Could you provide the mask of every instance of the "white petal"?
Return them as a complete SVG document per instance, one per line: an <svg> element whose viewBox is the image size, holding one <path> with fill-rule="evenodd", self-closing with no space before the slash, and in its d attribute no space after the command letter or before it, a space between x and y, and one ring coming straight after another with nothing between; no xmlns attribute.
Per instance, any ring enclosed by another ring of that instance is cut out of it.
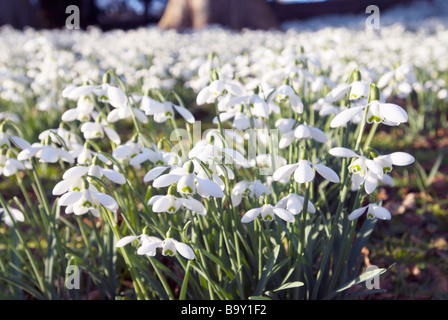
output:
<svg viewBox="0 0 448 320"><path fill-rule="evenodd" d="M86 174L88 172L89 168L90 167L82 166L76 166L67 170L63 175L63 179L70 179L79 178Z"/></svg>
<svg viewBox="0 0 448 320"><path fill-rule="evenodd" d="M382 116L387 120L397 123L403 123L408 121L408 116L405 110L399 106L395 104L389 103L383 103L385 104L380 104L380 111Z"/></svg>
<svg viewBox="0 0 448 320"><path fill-rule="evenodd" d="M206 196L220 197L220 198L224 196L224 194L222 190L219 185L215 182L207 179L203 179L196 177L197 185L197 190L199 194L208 197Z"/></svg>
<svg viewBox="0 0 448 320"><path fill-rule="evenodd" d="M376 205L372 205L371 208L371 210L375 217L382 220L390 220L391 218L391 213L386 209L382 207Z"/></svg>
<svg viewBox="0 0 448 320"><path fill-rule="evenodd" d="M329 152L332 155L338 157L358 157L358 155L353 151L349 149L342 147L337 147L330 149Z"/></svg>
<svg viewBox="0 0 448 320"><path fill-rule="evenodd" d="M104 126L103 129L106 134L111 141L118 145L121 143L121 140L117 132L110 128L106 126Z"/></svg>
<svg viewBox="0 0 448 320"><path fill-rule="evenodd" d="M413 156L407 153L403 152L394 152L389 155L389 157L391 160L393 165L401 166L405 166L413 163L415 160Z"/></svg>
<svg viewBox="0 0 448 320"><path fill-rule="evenodd" d="M307 160L300 160L294 174L294 179L299 183L305 183L309 182L313 180L315 175L315 171L312 168Z"/></svg>
<svg viewBox="0 0 448 320"><path fill-rule="evenodd" d="M175 245L177 252L185 258L190 260L195 258L194 252L192 249L192 248L185 244L177 241L173 241Z"/></svg>
<svg viewBox="0 0 448 320"><path fill-rule="evenodd" d="M188 123L193 124L195 121L195 119L193 115L190 111L183 107L175 105L173 105L174 108Z"/></svg>
<svg viewBox="0 0 448 320"><path fill-rule="evenodd" d="M325 143L328 139L325 133L325 132L320 129L314 127L308 126L308 128L310 132L312 138L318 142L323 143Z"/></svg>
<svg viewBox="0 0 448 320"><path fill-rule="evenodd" d="M169 186L174 183L178 182L179 180L182 176L174 174L172 174L168 173L170 174L165 174L155 179L153 183L153 187L160 188L164 187Z"/></svg>
<svg viewBox="0 0 448 320"><path fill-rule="evenodd" d="M363 207L362 207L353 211L349 216L349 220L351 221L359 217L364 213L367 208L367 206Z"/></svg>
<svg viewBox="0 0 448 320"><path fill-rule="evenodd" d="M148 200L147 204L149 205L152 205L158 200L163 197L165 196L162 195L156 195L152 197Z"/></svg>
<svg viewBox="0 0 448 320"><path fill-rule="evenodd" d="M97 192L92 192L92 195L106 208L111 211L114 211L118 209L118 205L114 198L106 194Z"/></svg>
<svg viewBox="0 0 448 320"><path fill-rule="evenodd" d="M141 236L126 236L116 242L116 247L122 247L138 239Z"/></svg>
<svg viewBox="0 0 448 320"><path fill-rule="evenodd" d="M366 176L364 183L365 190L367 194L371 194L376 188L378 184L378 176L369 172Z"/></svg>
<svg viewBox="0 0 448 320"><path fill-rule="evenodd" d="M256 209L252 209L246 212L244 216L242 218L241 222L243 223L247 223L252 221L261 213L262 209L263 208L254 208Z"/></svg>
<svg viewBox="0 0 448 320"><path fill-rule="evenodd" d="M345 96L349 91L351 87L349 84L341 84L329 92L327 96L325 97L325 101L330 103L338 100Z"/></svg>
<svg viewBox="0 0 448 320"><path fill-rule="evenodd" d="M337 173L330 168L320 163L318 164L313 164L313 165L316 170L322 177L331 182L335 183L339 183L340 181L339 177L338 177Z"/></svg>
<svg viewBox="0 0 448 320"><path fill-rule="evenodd" d="M189 198L187 199L181 199L182 204L187 208L201 215L205 216L207 213L207 211L204 205L199 201L193 198Z"/></svg>
<svg viewBox="0 0 448 320"><path fill-rule="evenodd" d="M65 194L59 199L58 204L60 206L66 206L74 203L80 199L83 193L76 191L72 192L69 192Z"/></svg>
<svg viewBox="0 0 448 320"><path fill-rule="evenodd" d="M293 215L288 211L284 209L280 208L274 208L273 210L275 214L284 220L288 222L294 222L295 220Z"/></svg>
<svg viewBox="0 0 448 320"><path fill-rule="evenodd" d="M334 117L330 124L331 127L334 128L345 125L348 122L354 118L359 112L365 108L365 106L361 106L357 107L353 107L345 110L340 113Z"/></svg>
<svg viewBox="0 0 448 320"><path fill-rule="evenodd" d="M55 185L52 191L52 194L55 195L60 195L66 193L69 189L72 183L72 181L70 180L62 180Z"/></svg>
<svg viewBox="0 0 448 320"><path fill-rule="evenodd" d="M158 177L170 167L167 166L162 166L158 167L155 167L146 173L146 174L143 179L144 182L148 182L153 180L157 178Z"/></svg>
<svg viewBox="0 0 448 320"><path fill-rule="evenodd" d="M154 256L156 253L156 249L161 246L163 242L161 241L156 241L158 242L145 243L137 250L137 254L142 255L147 254L145 255Z"/></svg>
<svg viewBox="0 0 448 320"><path fill-rule="evenodd" d="M303 125L299 125L295 130L294 132L294 136L299 139L305 138L309 138L311 134L311 133L307 126Z"/></svg>
<svg viewBox="0 0 448 320"><path fill-rule="evenodd" d="M289 164L291 165L286 165L281 167L274 172L273 177L274 181L278 181L289 177L295 171L298 166L298 164Z"/></svg>
<svg viewBox="0 0 448 320"><path fill-rule="evenodd" d="M126 183L126 180L124 176L120 173L114 170L110 169L101 169L101 171L106 177L107 178L113 182L118 184L122 184Z"/></svg>

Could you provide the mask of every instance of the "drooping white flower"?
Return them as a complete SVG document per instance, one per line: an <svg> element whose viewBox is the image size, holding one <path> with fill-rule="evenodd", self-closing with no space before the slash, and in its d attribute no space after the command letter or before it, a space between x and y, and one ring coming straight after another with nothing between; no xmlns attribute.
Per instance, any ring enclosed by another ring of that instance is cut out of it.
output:
<svg viewBox="0 0 448 320"><path fill-rule="evenodd" d="M121 239L116 243L116 247L122 247L140 238L139 243L139 247L137 251L139 255L155 256L157 248L162 248L162 255L171 257L176 255L178 253L185 258L190 260L195 258L194 252L191 247L170 237L163 240L157 237L156 237L144 234L137 236L126 236Z"/></svg>
<svg viewBox="0 0 448 320"><path fill-rule="evenodd" d="M188 123L192 124L195 122L195 118L189 110L184 107L176 105L169 101L159 102L155 100L145 96L142 101L142 109L146 115L150 115L154 116L154 121L158 123L163 123L169 119L174 117L174 111L177 111Z"/></svg>
<svg viewBox="0 0 448 320"><path fill-rule="evenodd" d="M31 146L21 151L17 156L17 160L21 161L28 160L33 157L40 158L39 162L51 163L55 163L60 160L71 163L74 163L74 159L72 155L67 151L61 148L55 147L51 145L46 145L39 143L33 143Z"/></svg>
<svg viewBox="0 0 448 320"><path fill-rule="evenodd" d="M152 248L152 250L147 250L147 249L150 245L154 243L159 243L163 241L160 238L143 234L142 234L138 236L126 236L122 238L118 241L117 242L115 246L118 248L124 247L124 246L129 244L136 240L139 240L138 244L140 248L141 247L142 247L146 248L146 252L145 255L150 256L155 256L157 247Z"/></svg>
<svg viewBox="0 0 448 320"><path fill-rule="evenodd" d="M283 103L287 102L289 103L291 107L296 113L301 114L303 113L303 103L299 96L295 93L294 89L289 85L287 84L283 84L274 91L272 95L272 99L279 102L283 102Z"/></svg>
<svg viewBox="0 0 448 320"><path fill-rule="evenodd" d="M219 99L228 94L235 96L239 96L243 95L242 87L239 83L232 81L226 81L217 79L213 81L207 86L199 91L196 101L197 105L201 105L207 103L214 103L216 99Z"/></svg>
<svg viewBox="0 0 448 320"><path fill-rule="evenodd" d="M94 100L95 98L93 93L97 89L97 85L83 85L78 87L74 86L70 86L66 88L62 91L62 96L69 99L73 100L77 100L77 106L78 107L66 110L62 115L61 119L65 122L70 122L75 120L84 121L88 121L91 117L94 110Z"/></svg>
<svg viewBox="0 0 448 320"><path fill-rule="evenodd" d="M20 137L11 135L5 132L0 132L0 149L5 149L9 150L11 147L11 142L12 142L16 145L22 150L27 148L30 147L30 143L24 139Z"/></svg>
<svg viewBox="0 0 448 320"><path fill-rule="evenodd" d="M153 187L160 188L170 186L175 183L177 183L177 190L180 194L189 195L198 194L203 197L207 197L211 196L216 197L223 197L224 193L219 184L205 177L200 177L194 173L194 163L190 161L180 168L173 170L169 174L164 174L155 179L153 183Z"/></svg>
<svg viewBox="0 0 448 320"><path fill-rule="evenodd" d="M380 181L388 185L393 185L393 179L387 173L391 171L394 165L401 166L409 165L415 161L414 157L407 153L403 152L395 152L387 155L377 156L373 158L373 160L361 155L356 154L355 152L349 149L341 147L337 147L329 150L330 154L337 157L342 157L357 158L349 165L348 169L352 174L352 191L356 191L364 182L364 187L367 194L371 194L376 188L379 182Z"/></svg>
<svg viewBox="0 0 448 320"><path fill-rule="evenodd" d="M111 104L115 108L107 115L107 121L111 123L117 122L119 120L132 118L133 114L137 120L145 124L149 121L148 120L144 112L137 108L133 107L128 103L128 99L125 93L119 88L111 86L108 86L106 93L107 97L108 97L107 102Z"/></svg>
<svg viewBox="0 0 448 320"><path fill-rule="evenodd" d="M328 103L332 103L341 99L349 93L349 100L356 100L368 97L369 93L369 83L363 80L355 81L349 84L342 84L331 90L323 100Z"/></svg>
<svg viewBox="0 0 448 320"><path fill-rule="evenodd" d="M98 122L85 122L81 125L80 129L83 134L85 139L95 139L102 138L106 135L109 139L117 145L121 143L121 140L119 136L116 131L109 127L105 120Z"/></svg>
<svg viewBox="0 0 448 320"><path fill-rule="evenodd" d="M285 118L281 118L276 121L275 125L279 130L279 132L283 134L280 140L279 144L279 148L282 149L290 146L294 139L306 139L311 138L321 143L325 143L328 139L325 133L320 129L304 124L298 123L295 119Z"/></svg>
<svg viewBox="0 0 448 320"><path fill-rule="evenodd" d="M79 191L70 191L61 196L58 202L58 206L66 206L65 214L75 213L77 215L81 215L85 214L89 212L96 217L99 217L99 211L100 205L107 209L111 211L116 211L118 208L118 204L113 197L103 193L97 191L93 191L88 182L84 179L82 189Z"/></svg>
<svg viewBox="0 0 448 320"><path fill-rule="evenodd" d="M342 111L335 116L329 125L333 128L346 125L350 121L363 112L365 108L368 108L367 121L369 123L374 123L372 122L381 123L391 126L396 126L400 124L408 121L408 117L407 113L404 109L397 105L392 103L386 103L379 100L374 99L370 103L352 107Z"/></svg>
<svg viewBox="0 0 448 320"><path fill-rule="evenodd" d="M14 225L13 221L23 222L26 220L23 214L20 210L7 206L7 210L4 208L0 208L0 219L4 221L10 227Z"/></svg>
<svg viewBox="0 0 448 320"><path fill-rule="evenodd" d="M275 206L286 210L290 212L291 214L296 215L302 212L304 205L305 199L304 197L294 193L291 193L279 200ZM314 206L311 201L308 200L307 207L307 212L311 213L315 213L316 211L315 207Z"/></svg>
<svg viewBox="0 0 448 320"><path fill-rule="evenodd" d="M122 174L117 171L113 169L103 168L97 164L93 164L89 166L85 166L79 165L71 168L66 171L63 176L63 179L74 179L79 178L77 179L83 178L87 176L92 176L100 179L104 176L111 181L118 184L122 184L126 183L126 179Z"/></svg>
<svg viewBox="0 0 448 320"><path fill-rule="evenodd" d="M321 163L314 163L310 161L305 159L301 159L298 163L294 164L285 165L281 167L274 172L273 177L274 181L284 180L289 177L294 173L294 180L299 183L305 183L309 182L313 180L315 176L315 171L317 171L322 177L331 182L336 183L340 182L338 175L330 168Z"/></svg>
<svg viewBox="0 0 448 320"><path fill-rule="evenodd" d="M3 175L2 174L6 177L12 176L13 175L20 170L25 170L25 168L24 164L16 159L5 156L0 154L0 175Z"/></svg>
<svg viewBox="0 0 448 320"><path fill-rule="evenodd" d="M253 221L257 216L261 215L261 220L266 221L273 221L276 216L288 222L294 222L294 216L288 211L284 209L279 207L275 207L270 204L264 204L262 207L258 208L251 209L245 213L245 214L242 218L241 223L247 223Z"/></svg>
<svg viewBox="0 0 448 320"><path fill-rule="evenodd" d="M236 183L232 190L231 197L232 202L233 206L238 206L241 202L243 198L254 198L259 199L263 195L270 195L271 191L269 187L262 183L260 180L257 179L251 182L243 180Z"/></svg>
<svg viewBox="0 0 448 320"><path fill-rule="evenodd" d="M367 211L367 218L370 219L390 220L391 219L391 215L390 211L383 207L379 206L376 204L368 204L368 205L357 209L352 212L349 216L349 220L351 221L358 218Z"/></svg>
<svg viewBox="0 0 448 320"><path fill-rule="evenodd" d="M207 213L206 209L203 204L199 201L188 195L187 198L180 198L168 193L167 195L157 195L150 198L147 205L152 205L152 210L155 212L164 212L172 214L176 213L181 207L183 207L199 214L205 216Z"/></svg>

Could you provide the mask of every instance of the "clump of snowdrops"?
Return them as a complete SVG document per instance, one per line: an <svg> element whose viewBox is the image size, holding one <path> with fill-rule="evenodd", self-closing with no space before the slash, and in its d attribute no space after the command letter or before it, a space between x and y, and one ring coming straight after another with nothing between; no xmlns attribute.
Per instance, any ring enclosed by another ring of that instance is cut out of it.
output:
<svg viewBox="0 0 448 320"><path fill-rule="evenodd" d="M76 102L76 106L65 111L59 128L45 130L39 136L40 141L32 144L10 133L18 128L9 120L1 125L3 176L15 175L23 192L24 204L15 197L16 210L1 196L2 218L12 229L31 264L32 274L37 281L34 287L18 286L38 298L52 298L63 291L64 287L52 287L50 280L56 281L53 270L74 264L87 273L95 285L107 277L109 287L102 283L105 296L113 299L123 287L119 280L125 277L132 281L132 296L141 299L245 299L249 298L302 299L330 298L361 293L348 290L354 285L365 281L370 274L361 275L361 251L378 220L391 220L391 213L375 201L374 192L379 184L394 184L389 174L395 166L410 165L414 160L411 155L400 151L382 155L369 145L378 126L397 126L408 121L407 112L396 104L386 103L376 85L362 80L360 72L356 68L348 80L328 92L322 103L339 109L335 117L318 117L297 77L287 77L283 84L268 93L260 84L250 91L236 79L220 79L217 71L211 72L209 83L197 93L196 105L211 104L216 112L212 127L205 131L196 128L201 124L187 108L179 94L172 90L166 97L159 90L149 90L142 95L131 94L126 85L113 71L106 72L102 82L67 87L62 92L63 97ZM42 230L46 230L48 242L45 278L37 270L38 258L25 241L20 225L26 218ZM60 165L61 179L52 189L52 194L58 198L52 203L39 176L39 163ZM38 204L33 203L24 188L22 171L32 174ZM63 240L79 232L86 250L83 257ZM122 140L116 128L120 121L132 123L128 140ZM4 277L12 286L16 278ZM306 61L300 61L296 67L306 67ZM357 221L363 214L367 217L358 225ZM60 224L70 227L61 233Z"/></svg>
<svg viewBox="0 0 448 320"><path fill-rule="evenodd" d="M414 163L413 155L397 150L383 154L371 142L378 131L404 126L409 134L425 127L425 110L404 109L387 99L396 96L410 102L414 94L423 109L428 98L442 109L446 83L442 80L446 67L446 54L439 46L446 38L442 29L432 34L407 34L390 28L402 41L382 40L382 51L375 46L376 35L364 33L368 40L354 51L350 46L324 50L325 43L354 37L347 29L298 34L256 33L238 35L215 29L184 35L139 29L118 42L109 41L118 34L103 34L95 30L73 35L73 42L87 44L70 46L62 33L43 33L36 37L5 30L3 40L10 69L2 70L1 98L15 105L29 106L36 96L35 107L48 116L41 122L20 123L21 115L2 112L0 130L0 174L17 187L0 192L0 219L7 226L1 236L4 259L0 260L1 295L7 297L47 299L85 298L94 290L104 299L326 299L353 298L373 291L361 284L370 277L384 274L389 265L366 274L361 253L377 223L387 223L393 216L376 197L378 186L394 184L390 171ZM70 288L66 284L68 266L80 269L80 288ZM24 36L24 51L19 56L9 44ZM213 112L210 120L194 116L200 108ZM408 50L419 40L429 50ZM427 80L426 68L438 81ZM214 43L211 48L191 43ZM23 56L31 58L24 67ZM41 127L37 138L31 133ZM25 68L27 76L17 76ZM308 44L304 49L297 41Z"/></svg>

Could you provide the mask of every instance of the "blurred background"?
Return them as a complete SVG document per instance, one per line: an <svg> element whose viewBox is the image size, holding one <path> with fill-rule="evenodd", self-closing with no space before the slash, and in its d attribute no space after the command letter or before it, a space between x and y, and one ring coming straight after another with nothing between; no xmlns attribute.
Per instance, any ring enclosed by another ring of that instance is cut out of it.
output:
<svg viewBox="0 0 448 320"><path fill-rule="evenodd" d="M12 1L0 0L0 25L9 25L15 28L20 28L30 27L38 29L45 28L62 28L69 14L64 11L70 5L76 5L80 10L80 20L81 28L96 26L103 30L120 29L131 29L157 23L161 28L185 29L198 28L213 24L226 26L237 30L245 28L256 29L267 29L278 28L284 21L301 20L323 15L365 13L366 7L370 5L377 5L379 9L383 11L400 4L414 2L432 2L432 0L16 0Z"/></svg>

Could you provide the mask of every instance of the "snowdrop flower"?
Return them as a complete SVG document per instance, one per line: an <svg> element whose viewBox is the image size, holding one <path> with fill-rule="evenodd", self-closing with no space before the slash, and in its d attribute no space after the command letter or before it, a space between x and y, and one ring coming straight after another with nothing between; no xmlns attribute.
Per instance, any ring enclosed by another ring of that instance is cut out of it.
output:
<svg viewBox="0 0 448 320"><path fill-rule="evenodd" d="M364 105L352 107L341 112L334 117L330 124L332 128L343 126L359 114L364 111L365 108L369 108L367 116L367 122L370 123L376 122L391 126L395 126L408 121L408 116L405 110L396 104L390 103L384 103L380 101L380 93L378 89L375 85L371 85L370 98L371 96L371 102Z"/></svg>
<svg viewBox="0 0 448 320"><path fill-rule="evenodd" d="M305 183L309 182L313 180L315 176L315 171L317 171L322 177L331 182L336 183L340 182L338 175L330 168L321 163L314 163L310 161L305 159L301 159L298 163L294 164L285 165L281 167L274 172L273 177L274 181L284 180L289 177L294 173L294 180L299 183Z"/></svg>
<svg viewBox="0 0 448 320"><path fill-rule="evenodd" d="M275 90L272 94L272 99L277 101L280 102L289 102L289 103L291 107L296 113L301 114L303 113L303 103L299 96L295 93L293 88L288 84L283 84Z"/></svg>
<svg viewBox="0 0 448 320"><path fill-rule="evenodd" d="M62 91L62 96L69 99L73 100L77 100L77 108L69 109L63 113L61 119L65 122L70 122L76 120L82 121L86 121L90 120L91 115L94 110L94 99L93 92L96 90L97 86L93 85L84 85L76 87L74 86L69 86Z"/></svg>
<svg viewBox="0 0 448 320"><path fill-rule="evenodd" d="M116 131L109 127L105 120L101 121L91 122L85 122L81 125L80 129L84 136L86 140L90 139L94 139L103 138L105 134L111 141L118 145L122 142L119 136Z"/></svg>
<svg viewBox="0 0 448 320"><path fill-rule="evenodd" d="M163 123L169 119L174 117L174 110L178 112L188 123L193 124L195 121L193 114L187 109L183 107L176 105L169 101L159 102L155 100L145 96L142 100L142 110L144 110L145 114L154 116L154 121L158 123Z"/></svg>
<svg viewBox="0 0 448 320"><path fill-rule="evenodd" d="M150 244L143 245L138 249L137 253L141 255L146 254L150 254L155 253L155 249L162 248L162 256L168 256L173 257L178 253L185 258L190 260L194 259L194 253L193 249L189 246L172 238L167 238L162 241L157 241Z"/></svg>
<svg viewBox="0 0 448 320"><path fill-rule="evenodd" d="M6 156L0 154L0 175L3 175L2 174L6 177L12 176L13 175L20 170L25 170L25 167L22 162L19 161L13 158L10 158Z"/></svg>
<svg viewBox="0 0 448 320"><path fill-rule="evenodd" d="M291 193L277 202L276 207L284 209L288 211L292 214L296 215L303 211L302 210L304 205L305 198L304 197L294 193ZM311 213L315 213L316 211L315 207L314 206L311 201L308 200L307 208L307 212Z"/></svg>
<svg viewBox="0 0 448 320"><path fill-rule="evenodd" d="M206 209L203 204L199 201L190 196L186 198L179 198L174 196L174 187L172 186L168 189L168 194L164 196L158 195L151 197L148 202L148 205L152 205L153 212L166 212L172 214L176 212L182 207L197 213L201 215L205 216L207 213Z"/></svg>
<svg viewBox="0 0 448 320"><path fill-rule="evenodd" d="M383 179L383 168L376 162L361 155L356 154L355 152L349 149L341 147L337 147L329 150L330 154L337 157L344 157L357 158L349 165L348 169L352 174L352 192L358 189L360 185L364 183L365 190L367 194L371 194L376 188L378 183L378 179Z"/></svg>
<svg viewBox="0 0 448 320"><path fill-rule="evenodd" d="M112 152L112 156L117 160L123 165L127 165L130 164L135 168L138 169L141 167L139 163L134 162L131 164L131 160L139 154L145 149L139 139L134 136L131 140L127 141L126 143L116 147Z"/></svg>
<svg viewBox="0 0 448 320"><path fill-rule="evenodd" d="M159 243L163 241L160 238L148 235L144 233L138 236L126 236L121 239L116 243L116 247L119 248L123 247L136 240L139 240L138 245L140 247L148 248L148 246L154 243ZM155 256L156 252L156 247L155 247L151 250L144 250L148 252L144 253L149 256Z"/></svg>
<svg viewBox="0 0 448 320"><path fill-rule="evenodd" d="M104 193L94 191L89 187L89 183L84 179L82 189L79 191L72 191L68 192L61 196L58 202L58 206L66 206L65 214L75 213L77 215L81 215L85 214L89 212L96 217L99 217L99 208L101 205L107 209L111 211L115 211L118 209L118 205L114 198Z"/></svg>
<svg viewBox="0 0 448 320"><path fill-rule="evenodd" d="M100 179L104 176L111 181L118 184L123 184L127 182L124 176L116 170L112 169L103 168L96 164L96 161L93 162L95 163L89 166L85 166L79 165L71 168L66 171L63 176L63 179L69 179L82 178L87 175L95 177Z"/></svg>
<svg viewBox="0 0 448 320"><path fill-rule="evenodd" d="M22 150L30 147L30 143L24 139L17 136L9 135L8 133L0 131L0 149L5 149L9 150L11 147L11 142L12 142L16 145Z"/></svg>
<svg viewBox="0 0 448 320"><path fill-rule="evenodd" d="M349 220L351 221L358 218L367 211L367 218L370 219L375 219L375 218L383 220L390 220L391 218L391 214L388 210L383 207L379 206L376 204L370 204L368 205L360 208L353 211L349 216Z"/></svg>
<svg viewBox="0 0 448 320"><path fill-rule="evenodd" d="M254 198L259 199L263 195L271 195L271 190L258 179L251 182L244 180L236 183L232 190L231 197L232 202L233 206L238 206L241 202L243 198Z"/></svg>
<svg viewBox="0 0 448 320"><path fill-rule="evenodd" d="M339 85L328 93L324 100L324 101L328 103L332 103L341 99L349 93L349 100L356 100L368 97L369 93L369 83L363 80L358 80L348 84L343 84Z"/></svg>
<svg viewBox="0 0 448 320"><path fill-rule="evenodd" d="M172 229L170 228L166 235L166 239L162 240L160 238L146 235L145 232L146 226L143 234L138 236L126 236L121 239L116 243L116 247L122 247L140 238L139 243L139 247L137 251L139 255L155 256L157 248L162 248L162 256L168 256L173 257L178 253L185 258L190 260L194 258L194 252L191 247L183 243L176 240L171 237Z"/></svg>
<svg viewBox="0 0 448 320"><path fill-rule="evenodd" d="M207 178L202 178L194 173L194 164L192 160L184 165L184 167L178 168L171 171L167 174L164 174L155 179L153 183L153 187L160 188L169 186L177 182L177 190L180 194L187 195L192 195L197 193L203 197L207 197L211 196L216 197L224 197L223 191L219 185L219 184Z"/></svg>
<svg viewBox="0 0 448 320"><path fill-rule="evenodd" d="M294 140L294 138L299 139L304 139L311 138L321 143L325 143L328 139L325 133L321 130L317 128L304 124L298 124L298 122L296 120L288 118L281 118L276 121L275 125L283 135L279 143L279 148L283 149L291 145ZM297 124L299 125L295 126Z"/></svg>
<svg viewBox="0 0 448 320"><path fill-rule="evenodd" d="M17 160L21 161L28 160L33 157L40 158L39 162L51 163L55 163L60 160L70 163L74 163L74 159L72 155L67 151L61 148L55 147L51 145L44 145L40 143L33 143L31 146L21 151L17 156Z"/></svg>
<svg viewBox="0 0 448 320"><path fill-rule="evenodd" d="M288 211L279 207L275 207L270 204L264 204L262 207L249 210L245 214L242 218L241 223L247 223L253 221L257 216L261 215L261 220L266 221L273 221L276 216L288 222L294 222L295 220L293 215Z"/></svg>
<svg viewBox="0 0 448 320"><path fill-rule="evenodd" d="M6 211L5 208L0 208L0 219L4 221L8 226L12 227L14 224L13 220L16 221L20 222L24 222L25 218L22 212L19 210L8 206Z"/></svg>
<svg viewBox="0 0 448 320"><path fill-rule="evenodd" d="M127 96L121 89L112 86L108 86L106 93L108 99L107 102L111 104L114 108L107 117L107 121L111 123L117 122L119 120L132 118L132 112L133 112L137 120L145 124L149 121L148 120L144 112L137 108L133 107L129 105Z"/></svg>
<svg viewBox="0 0 448 320"><path fill-rule="evenodd" d="M242 96L243 94L242 86L238 83L230 81L224 81L219 79L213 81L206 87L199 91L196 101L197 105L201 105L207 103L207 104L214 103L216 99L222 98L225 94L230 94L234 96Z"/></svg>

